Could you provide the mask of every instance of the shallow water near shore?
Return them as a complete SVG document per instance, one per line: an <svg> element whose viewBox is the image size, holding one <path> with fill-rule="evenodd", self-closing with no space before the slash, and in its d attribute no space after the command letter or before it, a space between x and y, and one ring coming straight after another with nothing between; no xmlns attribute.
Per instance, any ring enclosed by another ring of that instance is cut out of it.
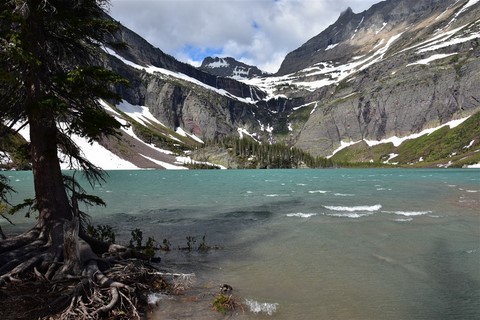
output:
<svg viewBox="0 0 480 320"><path fill-rule="evenodd" d="M131 229L142 229L144 238L154 237L160 245L163 239L168 239L174 250L157 254L163 259L158 268L185 273L195 273L195 286L183 296L173 297L159 296L156 311L148 316L152 319L222 319L221 315L211 311L211 304L221 284L228 283L234 288L233 295L244 303L244 311L238 309L233 318L248 319L480 319L480 170L467 170L339 169L335 170L252 170L218 171L111 171L105 184L96 187L94 193L106 200L107 208L89 208L94 224L107 224L113 227L120 241L129 241ZM12 183L18 190L17 199L31 196L31 172L8 172ZM195 246L201 245L203 235L207 245L219 247L205 252L176 250L187 245L187 235L196 238ZM0 220L7 234L10 227Z"/></svg>

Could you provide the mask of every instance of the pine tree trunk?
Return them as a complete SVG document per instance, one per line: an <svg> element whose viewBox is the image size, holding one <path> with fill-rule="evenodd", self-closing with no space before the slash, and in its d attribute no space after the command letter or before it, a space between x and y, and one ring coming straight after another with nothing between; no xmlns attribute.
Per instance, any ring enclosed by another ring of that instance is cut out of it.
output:
<svg viewBox="0 0 480 320"><path fill-rule="evenodd" d="M55 224L62 219L72 220L72 216L63 182L57 148L57 128L55 120L55 107L53 103L45 103L46 98L45 94L49 93L51 89L46 87L49 82L45 80L50 71L44 62L53 57L45 56L45 45L46 41L45 30L41 17L37 16L37 10L30 10L26 17L22 30L23 37L26 41L25 45L27 51L31 52L38 61L28 60L23 79L25 88L25 104L30 130L31 157L35 192L38 210L40 214L39 221L39 226L52 230Z"/></svg>
<svg viewBox="0 0 480 320"><path fill-rule="evenodd" d="M0 236L2 240L5 240L7 238L3 232L2 228L1 227L0 225Z"/></svg>
<svg viewBox="0 0 480 320"><path fill-rule="evenodd" d="M64 241L64 263L60 271L60 275L65 275L69 274L73 275L77 275L81 272L82 264L80 255L79 236L79 220L77 216L72 220L64 223L63 233Z"/></svg>
<svg viewBox="0 0 480 320"><path fill-rule="evenodd" d="M72 215L66 192L64 187L62 174L58 156L57 145L57 130L52 111L45 107L40 107L39 109L32 111L29 118L30 130L32 167L34 178L34 184L36 199L41 221L48 225L50 221L66 219L71 221Z"/></svg>

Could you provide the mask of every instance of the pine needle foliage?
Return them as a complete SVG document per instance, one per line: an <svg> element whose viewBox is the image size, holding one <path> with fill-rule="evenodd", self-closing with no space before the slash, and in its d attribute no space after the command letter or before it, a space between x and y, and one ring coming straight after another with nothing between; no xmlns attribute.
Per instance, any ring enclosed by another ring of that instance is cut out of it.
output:
<svg viewBox="0 0 480 320"><path fill-rule="evenodd" d="M85 159L70 137L74 134L92 141L97 141L104 136L118 135L121 124L114 118L107 114L100 104L99 99L116 100L121 98L111 91L113 84L127 85L126 81L113 72L98 65L98 58L101 47L118 27L114 21L108 18L104 12L108 8L109 0L2 0L0 6L0 120L8 128L30 125L32 121L42 122L46 125L53 121L57 131L55 140L51 141L52 149L59 149L81 168L93 174L87 177L95 179L101 177L101 172ZM11 131L3 130L0 134L5 135Z"/></svg>

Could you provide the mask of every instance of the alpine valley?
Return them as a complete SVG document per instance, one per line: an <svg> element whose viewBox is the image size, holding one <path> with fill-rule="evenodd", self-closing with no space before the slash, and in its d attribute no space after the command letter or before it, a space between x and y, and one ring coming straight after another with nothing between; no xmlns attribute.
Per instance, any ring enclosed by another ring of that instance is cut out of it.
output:
<svg viewBox="0 0 480 320"><path fill-rule="evenodd" d="M96 63L104 65L128 79L130 85L114 88L124 99L117 105L102 100L102 105L125 125L120 139L107 139L91 144L74 137L90 160L102 168L162 168L209 167L242 168L352 166L464 167L480 164L480 0L386 0L361 13L355 13L349 8L343 12L335 23L286 56L277 74L269 74L231 58L207 57L200 68L180 62L151 45L134 32L122 26L112 39L127 44L122 48L105 46ZM3 145L3 166L9 168L23 166L17 151L24 140L20 137ZM27 127L18 132L27 138Z"/></svg>

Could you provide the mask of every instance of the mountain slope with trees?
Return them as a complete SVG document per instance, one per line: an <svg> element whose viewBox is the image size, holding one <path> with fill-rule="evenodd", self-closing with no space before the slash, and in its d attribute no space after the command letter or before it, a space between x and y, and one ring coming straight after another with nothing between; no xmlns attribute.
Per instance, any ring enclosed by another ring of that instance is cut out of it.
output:
<svg viewBox="0 0 480 320"><path fill-rule="evenodd" d="M127 127L120 128L118 139L102 139L98 142L111 153L139 168L176 168L185 164L183 160L206 142L245 136L249 136L262 143L282 144L299 149L316 157L327 157L340 147L359 141L380 141L412 135L480 112L479 75L480 3L473 0L418 1L404 0L389 0L378 3L362 13L355 13L350 9L344 11L336 22L287 56L278 73L274 76L256 77L242 81L210 74L174 59L123 26L109 37L110 42L125 42L125 47L115 47L108 44L97 52L97 63L128 79L130 86L116 85L114 91L122 98L121 104L104 100L107 112ZM134 115L143 112L151 114L157 120L139 121ZM18 163L24 161L7 152L4 157L7 168L12 166L11 157ZM222 65L226 62L219 58L211 63ZM343 159L348 162L358 162L357 158ZM445 158L439 163L448 164L449 159ZM471 158L466 164L473 164L476 158Z"/></svg>

